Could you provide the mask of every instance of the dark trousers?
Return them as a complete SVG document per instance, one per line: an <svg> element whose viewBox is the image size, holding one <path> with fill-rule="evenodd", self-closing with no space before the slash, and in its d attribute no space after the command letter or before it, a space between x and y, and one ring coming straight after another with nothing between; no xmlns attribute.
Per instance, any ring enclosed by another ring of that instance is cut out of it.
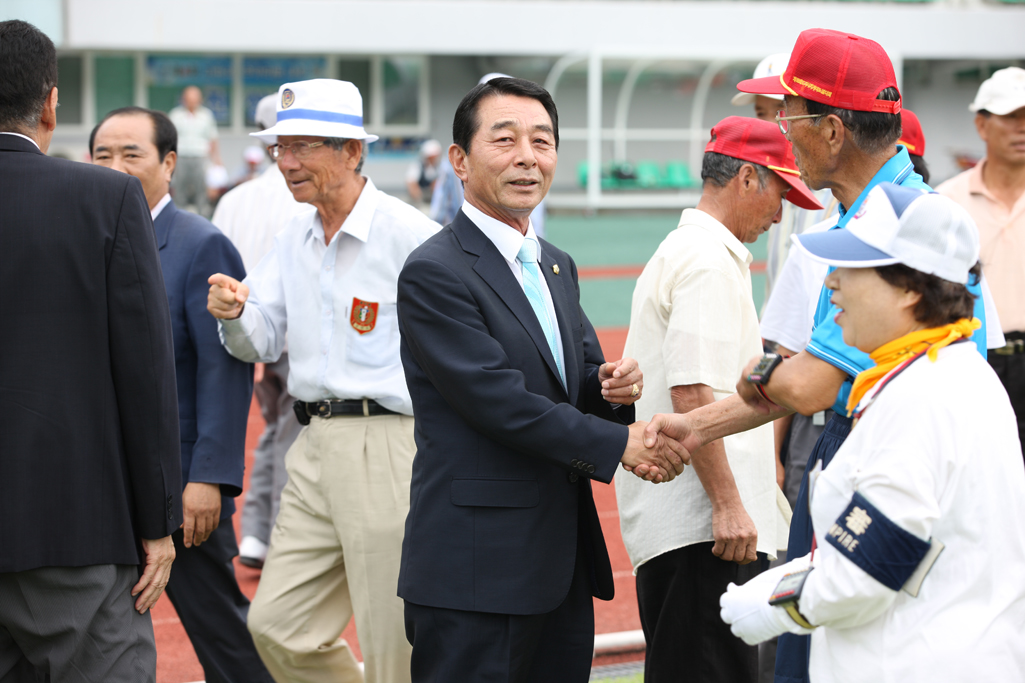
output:
<svg viewBox="0 0 1025 683"><path fill-rule="evenodd" d="M413 647L411 665L412 683L584 683L589 680L594 644L594 617L589 564L578 544L576 566L568 595L560 606L552 612L535 615L512 615L465 611L423 606L405 601L405 618L407 638Z"/></svg>
<svg viewBox="0 0 1025 683"><path fill-rule="evenodd" d="M203 669L207 683L274 683L259 656L246 625L249 601L239 588L231 560L239 553L231 518L221 519L218 527L204 543L187 549L183 543L183 530L173 533L176 555L166 590L192 643Z"/></svg>
<svg viewBox="0 0 1025 683"><path fill-rule="evenodd" d="M140 577L138 566L94 565L82 567L50 567L0 574L0 683L93 683L152 683L156 676L156 652L150 612L142 615L135 610L131 589Z"/></svg>
<svg viewBox="0 0 1025 683"><path fill-rule="evenodd" d="M809 510L809 474L821 460L823 469L827 467L848 436L852 427L852 419L834 413L811 453L802 481L791 522L787 554L792 560L810 553L813 534L813 528ZM775 673L775 683L809 683L810 636L785 633L778 637Z"/></svg>
<svg viewBox="0 0 1025 683"><path fill-rule="evenodd" d="M1025 447L1025 354L1003 355L990 350L987 357L989 363L1000 379L1008 395L1016 416L1020 441ZM1005 333L1005 338L1009 341L1016 339L1025 339L1025 333L1020 332Z"/></svg>
<svg viewBox="0 0 1025 683"><path fill-rule="evenodd" d="M713 542L705 542L688 546L665 553L645 563L638 569L636 583L641 623L646 638L645 683L754 683L757 679L758 650L733 635L721 618L719 600L730 582L740 585L762 572L765 556L759 553L759 560L745 565L722 560L712 554Z"/></svg>

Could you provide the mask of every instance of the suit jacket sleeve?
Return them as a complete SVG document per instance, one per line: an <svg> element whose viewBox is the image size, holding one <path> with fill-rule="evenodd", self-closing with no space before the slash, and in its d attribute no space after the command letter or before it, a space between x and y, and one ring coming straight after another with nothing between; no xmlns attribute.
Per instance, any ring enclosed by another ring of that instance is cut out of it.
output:
<svg viewBox="0 0 1025 683"><path fill-rule="evenodd" d="M449 267L428 257L409 260L398 278L398 309L402 336L420 368L449 404L473 429L493 440L526 455L547 457L571 470L570 461L586 453L590 462L601 463L592 477L606 482L610 480L626 446L629 430L622 424L584 413L567 402L557 402L543 395L528 391L523 370L513 366L504 348L491 334L480 309L467 287ZM593 388L597 381L597 367L593 364L601 358L595 337L588 361L593 368L593 378L588 374L587 384Z"/></svg>
<svg viewBox="0 0 1025 683"><path fill-rule="evenodd" d="M187 275L185 311L190 341L196 355L196 405L197 437L188 474L187 481L219 484L224 495L234 497L241 493L243 483L245 439L252 394L253 365L232 357L220 343L217 321L207 310L208 278L210 273L221 272L241 281L246 275L240 255L227 237L218 231L207 236L196 250Z"/></svg>
<svg viewBox="0 0 1025 683"><path fill-rule="evenodd" d="M173 345L169 310L150 213L139 181L132 177L126 187L107 268L108 330L110 341L112 374L117 401L129 481L132 492L136 530L142 538L155 539L170 535L182 523L180 443Z"/></svg>

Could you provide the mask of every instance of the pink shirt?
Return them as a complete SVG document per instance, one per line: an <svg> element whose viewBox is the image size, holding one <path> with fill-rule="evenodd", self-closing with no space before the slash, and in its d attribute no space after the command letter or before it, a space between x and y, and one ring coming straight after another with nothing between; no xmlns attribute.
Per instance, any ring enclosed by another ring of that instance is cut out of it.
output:
<svg viewBox="0 0 1025 683"><path fill-rule="evenodd" d="M974 167L941 184L936 190L966 208L978 226L981 247L980 258L1004 332L1025 331L1025 192L1020 196L1012 208L997 200L984 184L982 174L984 160Z"/></svg>

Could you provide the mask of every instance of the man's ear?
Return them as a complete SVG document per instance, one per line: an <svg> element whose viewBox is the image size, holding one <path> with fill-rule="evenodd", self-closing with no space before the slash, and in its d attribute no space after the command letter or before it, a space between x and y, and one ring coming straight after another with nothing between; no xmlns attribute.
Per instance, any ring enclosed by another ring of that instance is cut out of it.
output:
<svg viewBox="0 0 1025 683"><path fill-rule="evenodd" d="M166 180L170 182L176 167L176 160L177 156L175 151L169 151L165 157L162 163L164 170Z"/></svg>
<svg viewBox="0 0 1025 683"><path fill-rule="evenodd" d="M819 120L822 122L817 126L813 126L818 130L823 140L829 148L832 155L839 155L849 134L841 120L835 115L831 114Z"/></svg>
<svg viewBox="0 0 1025 683"><path fill-rule="evenodd" d="M345 164L350 170L354 171L359 164L360 159L362 158L366 142L362 140L349 139L343 148L345 155Z"/></svg>
<svg viewBox="0 0 1025 683"><path fill-rule="evenodd" d="M989 117L982 113L976 113L974 121L977 132L980 138L983 142L987 142L988 133L986 125Z"/></svg>
<svg viewBox="0 0 1025 683"><path fill-rule="evenodd" d="M459 145L452 143L448 151L450 163L452 166L456 176L464 183L466 182L468 177L467 160L467 154Z"/></svg>
<svg viewBox="0 0 1025 683"><path fill-rule="evenodd" d="M741 197L745 197L755 193L760 189L760 185L757 171L752 163L743 163L734 180L737 182L737 190Z"/></svg>
<svg viewBox="0 0 1025 683"><path fill-rule="evenodd" d="M45 100L40 119L40 126L46 125L46 131L54 131L56 124L56 112L58 100L58 90L56 86L51 89Z"/></svg>

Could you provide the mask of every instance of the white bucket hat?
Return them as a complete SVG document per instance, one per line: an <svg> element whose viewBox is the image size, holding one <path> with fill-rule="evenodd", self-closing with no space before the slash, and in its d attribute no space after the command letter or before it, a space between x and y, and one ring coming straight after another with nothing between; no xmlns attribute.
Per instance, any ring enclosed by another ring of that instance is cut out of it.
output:
<svg viewBox="0 0 1025 683"><path fill-rule="evenodd" d="M349 82L331 79L314 79L283 84L279 89L276 105L276 124L265 130L249 134L267 144L276 144L278 136L300 135L363 140L368 143L378 140L378 136L367 133L363 127L363 111L361 95L356 86Z"/></svg>
<svg viewBox="0 0 1025 683"><path fill-rule="evenodd" d="M782 75L786 69L790 57L790 53L776 53L765 58L756 66L752 78L754 79ZM731 98L731 104L735 106L741 106L753 104L757 95L741 92L739 92ZM784 99L782 95L765 94L761 96L781 101Z"/></svg>
<svg viewBox="0 0 1025 683"><path fill-rule="evenodd" d="M969 111L976 112L984 110L1000 116L1009 114L1025 106L1025 69L1017 67L1010 67L997 71L981 85L974 102L969 106Z"/></svg>

